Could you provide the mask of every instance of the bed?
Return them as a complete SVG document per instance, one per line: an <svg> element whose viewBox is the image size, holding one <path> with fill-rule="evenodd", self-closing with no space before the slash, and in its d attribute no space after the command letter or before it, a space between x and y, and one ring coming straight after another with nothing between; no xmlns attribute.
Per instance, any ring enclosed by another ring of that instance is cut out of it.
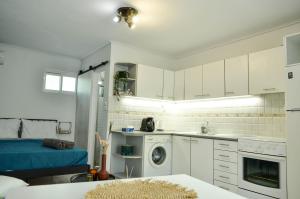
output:
<svg viewBox="0 0 300 199"><path fill-rule="evenodd" d="M46 176L67 174L74 173L87 172L89 168L87 164L87 154L86 150L81 149L77 148L62 150L58 150L42 146L43 141L40 139L8 139L6 140L0 140L0 175L6 175L23 179L27 180L38 177Z"/></svg>
<svg viewBox="0 0 300 199"><path fill-rule="evenodd" d="M43 139L29 138L18 138L19 132L10 132L10 134L14 133L16 137L15 139L12 135L10 138L0 138L0 175L5 175L19 178L27 181L34 178L46 176L60 175L78 173L88 172L89 166L87 163L87 159L88 155L86 150L75 147L72 149L59 150L43 146ZM40 129L43 133L48 130L43 126L52 126L48 129L54 129L56 125L52 125L57 121L51 120L43 120L42 123L35 121L42 121L35 119L31 125L35 125L31 129L29 125L25 130L32 129L32 132L36 132L36 129ZM5 128L7 126L8 121L5 121ZM18 129L16 127L8 129L14 129ZM23 135L25 135L23 130Z"/></svg>

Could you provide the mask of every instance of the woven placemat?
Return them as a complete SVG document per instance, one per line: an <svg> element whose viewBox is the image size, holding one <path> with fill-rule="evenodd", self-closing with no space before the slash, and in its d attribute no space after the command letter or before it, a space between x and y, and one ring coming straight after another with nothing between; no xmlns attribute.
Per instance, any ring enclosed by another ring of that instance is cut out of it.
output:
<svg viewBox="0 0 300 199"><path fill-rule="evenodd" d="M135 180L137 181L121 182L115 182L107 184L102 185L98 185L95 189L90 191L86 194L85 199L197 199L197 192L193 191L179 185L170 183L165 181L149 180Z"/></svg>

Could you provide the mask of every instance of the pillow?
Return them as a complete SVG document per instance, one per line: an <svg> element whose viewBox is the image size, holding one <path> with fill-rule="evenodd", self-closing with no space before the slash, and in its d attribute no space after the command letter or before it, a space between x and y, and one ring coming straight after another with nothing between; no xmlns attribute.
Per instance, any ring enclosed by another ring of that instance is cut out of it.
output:
<svg viewBox="0 0 300 199"><path fill-rule="evenodd" d="M20 126L20 120L18 119L0 119L0 138L18 138L18 133Z"/></svg>
<svg viewBox="0 0 300 199"><path fill-rule="evenodd" d="M0 197L4 198L8 192L14 189L22 187L28 186L28 184L21 180L16 178L5 176L1 176L0 174Z"/></svg>
<svg viewBox="0 0 300 199"><path fill-rule="evenodd" d="M53 138L53 139L57 138L56 127L57 129L57 122L53 121L39 121L22 119L22 123L23 127L22 132L22 138Z"/></svg>

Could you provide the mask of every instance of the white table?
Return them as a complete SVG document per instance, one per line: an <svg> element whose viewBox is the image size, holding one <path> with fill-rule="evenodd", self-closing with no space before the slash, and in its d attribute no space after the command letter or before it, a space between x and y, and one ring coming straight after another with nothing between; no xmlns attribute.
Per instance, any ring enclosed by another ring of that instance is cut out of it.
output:
<svg viewBox="0 0 300 199"><path fill-rule="evenodd" d="M26 187L17 189L12 191L8 193L6 199L84 199L85 193L96 187L97 184L102 184L110 182L108 181L100 181L96 182L86 182L82 183L62 184L51 185L33 186ZM172 176L168 176L154 177L151 179L163 180L167 181L184 186L188 188L193 189L197 192L199 198L204 199L245 199L245 198L236 194L227 191L202 181L194 178L187 175L174 175ZM148 178L138 178L141 179L150 179Z"/></svg>

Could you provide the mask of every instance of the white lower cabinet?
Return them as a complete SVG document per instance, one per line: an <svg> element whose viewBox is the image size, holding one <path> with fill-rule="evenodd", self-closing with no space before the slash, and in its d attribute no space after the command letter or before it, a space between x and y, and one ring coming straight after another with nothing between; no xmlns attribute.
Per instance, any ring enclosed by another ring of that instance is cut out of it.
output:
<svg viewBox="0 0 300 199"><path fill-rule="evenodd" d="M196 138L183 136L173 136L173 147L172 170L172 174L186 174L196 178L207 182L213 184L213 139Z"/></svg>
<svg viewBox="0 0 300 199"><path fill-rule="evenodd" d="M214 183L215 185L232 192L238 193L238 179L237 174L238 176L237 165L237 143L238 142L234 141L214 140Z"/></svg>
<svg viewBox="0 0 300 199"><path fill-rule="evenodd" d="M215 180L214 182L214 186L215 185L223 189L236 193L238 193L238 186L234 185L233 185L219 181Z"/></svg>
<svg viewBox="0 0 300 199"><path fill-rule="evenodd" d="M185 174L190 175L190 166L191 160L190 141L190 137L180 136L173 136L173 140L172 159L172 174Z"/></svg>
<svg viewBox="0 0 300 199"><path fill-rule="evenodd" d="M195 138L191 138L191 176L196 178L207 182L213 184L213 140L211 139Z"/></svg>

